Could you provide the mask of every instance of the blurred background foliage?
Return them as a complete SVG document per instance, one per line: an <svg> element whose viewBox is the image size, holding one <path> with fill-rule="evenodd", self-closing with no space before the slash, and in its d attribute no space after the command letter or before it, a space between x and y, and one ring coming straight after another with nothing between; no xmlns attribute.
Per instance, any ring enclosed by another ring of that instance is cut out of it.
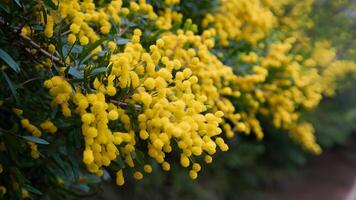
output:
<svg viewBox="0 0 356 200"><path fill-rule="evenodd" d="M314 28L309 30L309 35L316 39L324 39L330 41L337 50L337 54L339 58L346 59L355 60L356 58L356 2L352 0L336 0L332 1L328 0L319 0L315 2L312 14L311 16L314 22Z"/></svg>

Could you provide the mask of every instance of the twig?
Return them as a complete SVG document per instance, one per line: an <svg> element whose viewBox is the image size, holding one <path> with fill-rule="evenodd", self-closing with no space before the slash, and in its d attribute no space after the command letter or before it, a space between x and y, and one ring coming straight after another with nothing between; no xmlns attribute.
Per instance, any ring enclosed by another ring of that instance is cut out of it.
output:
<svg viewBox="0 0 356 200"><path fill-rule="evenodd" d="M23 86L28 83L36 80L43 79L39 77L37 77L35 78L29 79L20 84L22 86Z"/></svg>
<svg viewBox="0 0 356 200"><path fill-rule="evenodd" d="M109 101L120 106L127 107L128 107L128 103L125 102L112 99L109 100ZM136 110L142 110L142 106L137 104L134 104ZM91 89L91 92L97 92L97 90L93 89Z"/></svg>
<svg viewBox="0 0 356 200"><path fill-rule="evenodd" d="M58 63L58 64L65 65L65 63L59 58L53 55L44 49L38 44L30 38L20 33L19 34L20 30L16 30L12 29L12 32L23 39L28 41L31 45L37 49L44 55L54 61ZM1 19L0 18L0 23L4 25L6 25L8 24Z"/></svg>
<svg viewBox="0 0 356 200"><path fill-rule="evenodd" d="M33 46L37 49L44 55L48 57L52 60L62 65L66 65L61 61L61 59L53 55L47 51L42 48L41 47L40 45L35 42L30 38L24 35L20 34L18 34L20 37L26 40Z"/></svg>
<svg viewBox="0 0 356 200"><path fill-rule="evenodd" d="M127 107L128 105L128 103L124 102L111 99L110 98L110 102L115 103L120 106L122 106ZM141 110L142 108L140 105L136 104L134 105L136 110Z"/></svg>

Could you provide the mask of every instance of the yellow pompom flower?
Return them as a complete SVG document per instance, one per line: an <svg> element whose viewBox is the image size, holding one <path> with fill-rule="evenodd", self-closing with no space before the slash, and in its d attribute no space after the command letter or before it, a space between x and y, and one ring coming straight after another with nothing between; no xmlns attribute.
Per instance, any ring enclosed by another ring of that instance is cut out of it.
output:
<svg viewBox="0 0 356 200"><path fill-rule="evenodd" d="M81 36L79 42L80 40L80 44L82 45L86 45L90 42L89 41L88 37L84 36Z"/></svg>
<svg viewBox="0 0 356 200"><path fill-rule="evenodd" d="M86 164L91 164L94 160L94 156L92 150L88 149L85 149L83 153L83 162Z"/></svg>
<svg viewBox="0 0 356 200"><path fill-rule="evenodd" d="M76 36L73 34L69 34L67 38L68 43L72 45L76 42Z"/></svg>
<svg viewBox="0 0 356 200"><path fill-rule="evenodd" d="M153 172L152 171L152 169L151 165L146 164L145 166L144 164L144 172L149 173Z"/></svg>
<svg viewBox="0 0 356 200"><path fill-rule="evenodd" d="M49 44L48 49L49 53L54 54L55 50L55 46L53 44Z"/></svg>
<svg viewBox="0 0 356 200"><path fill-rule="evenodd" d="M163 162L162 165L162 169L165 171L169 171L170 169L170 164L167 162Z"/></svg>
<svg viewBox="0 0 356 200"><path fill-rule="evenodd" d="M196 171L192 170L190 170L189 173L190 178L194 180L195 179L199 176L198 175Z"/></svg>
<svg viewBox="0 0 356 200"><path fill-rule="evenodd" d="M141 180L143 178L143 174L141 172L137 171L133 173L135 174L133 175L136 180Z"/></svg>

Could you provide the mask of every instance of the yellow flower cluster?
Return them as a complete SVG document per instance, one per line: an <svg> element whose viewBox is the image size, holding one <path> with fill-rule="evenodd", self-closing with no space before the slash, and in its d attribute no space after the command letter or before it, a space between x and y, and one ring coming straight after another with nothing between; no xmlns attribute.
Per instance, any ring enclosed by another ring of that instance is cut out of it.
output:
<svg viewBox="0 0 356 200"><path fill-rule="evenodd" d="M176 22L181 22L183 17L183 15L182 14L172 10L173 9L167 8L165 8L164 11L161 11L157 20L156 21L156 26L161 29L166 30L167 30L171 29L173 24Z"/></svg>
<svg viewBox="0 0 356 200"><path fill-rule="evenodd" d="M310 59L296 53L294 44L303 42L308 48L308 39L298 28L306 23L292 21L297 16L306 16L301 4L310 6L312 0L306 0L299 4L286 16L285 5L291 4L292 0L275 1L267 0L221 0L219 9L216 13L208 14L202 22L203 29L198 35L188 30L171 30L175 22L182 22L183 16L175 9L180 0L165 0L166 7L155 12L153 6L146 3L145 0L131 1L124 8L121 0L115 0L105 3L97 3L92 0L53 0L63 21L69 28L67 42L72 45L78 41L82 45L88 45L105 36L108 40L92 51L92 55L106 49L111 53L108 71L95 77L89 90L78 87L75 91L64 76L54 76L43 83L53 98L51 107L60 106L63 116L67 117L74 113L81 118L82 123L81 128L85 143L83 154L83 161L89 171L101 176L104 168L109 166L120 158L133 170L133 177L138 180L143 178L143 172L151 174L152 168L148 163L143 166L135 164L135 157L139 146L147 146L147 154L161 165L162 169L167 171L171 168L166 155L175 151L180 154L180 164L184 167L190 168L189 174L192 179L196 179L202 166L198 163L200 157L204 157L205 163L211 163L218 147L221 151L227 151L229 147L220 135L223 131L229 139L237 132L254 133L258 139L263 139L263 131L257 115L261 114L271 118L275 127L289 130L293 138L313 153L320 153L320 147L316 144L312 126L305 122L300 123L300 109L312 109L320 102L323 90L330 90L324 93L332 94L335 88L335 79L334 74L343 75L349 70L354 70L354 65L343 63L333 64L345 66L333 71L331 66L322 70L324 79L320 75L319 66L329 66L335 55L332 51L323 50L326 44L318 44ZM152 45L141 42L143 32L139 29L130 30L124 34L132 39L124 46L118 46L108 34L117 31L113 26L121 26L123 19L135 19L141 15L148 19L160 30L165 30ZM220 45L229 47L231 41L246 41L256 46L251 52L241 55L236 55L246 67L225 65L212 51L215 45L215 38L219 38ZM277 25L281 26L283 34L278 40L266 45L262 44L256 45ZM49 13L44 33L46 37L52 37L54 28L59 21L55 11ZM21 125L34 135L40 136L41 132L25 118ZM43 130L54 134L58 128L48 120L39 125ZM128 169L118 169L116 176L116 185L124 185L124 175ZM134 115L124 108L133 105L138 115ZM56 50L52 44L48 48L52 55ZM22 34L27 35L31 31L24 27ZM30 144L34 156L38 148ZM240 109L239 103L244 104Z"/></svg>
<svg viewBox="0 0 356 200"><path fill-rule="evenodd" d="M35 125L31 124L29 120L25 118L26 119L22 119L21 122L22 127L24 128L34 136L39 137L40 137L42 133L41 132Z"/></svg>
<svg viewBox="0 0 356 200"><path fill-rule="evenodd" d="M322 73L323 80L324 94L328 96L333 96L338 88L340 88L340 84L338 84L339 81L348 76L352 76L349 78L355 78L356 76L356 65L354 62L350 61L346 61L340 60L341 61L336 61L331 63Z"/></svg>
<svg viewBox="0 0 356 200"><path fill-rule="evenodd" d="M306 150L314 154L320 154L322 150L321 149L319 145L315 143L314 129L312 125L310 123L304 122L300 122L302 123L294 124L290 129L290 131L291 137L301 144Z"/></svg>
<svg viewBox="0 0 356 200"><path fill-rule="evenodd" d="M231 69L219 62L217 58L208 52L208 46L213 47L213 41L208 39L201 41L200 36L194 36L192 32L178 31L178 35L166 35L156 41L156 45L151 45L149 53L140 45L141 30L136 29L132 37L132 42L127 43L122 53L113 54L111 58L112 67L110 74L101 78L96 78L93 84L96 92L85 95L78 89L75 94L71 95L71 88L63 78L56 76L45 82L45 86L50 89L50 93L54 98L54 105L68 103L69 98L78 106L74 111L82 117L82 131L84 136L86 147L83 153L83 161L87 166L88 170L99 175L103 174L102 167L107 166L120 155L124 158L128 166L136 167L132 157L137 142L136 132L141 141L147 141L148 155L161 164L164 170L170 170L170 164L165 160L166 154L172 152L172 142L176 142L181 152L180 164L184 167L193 166L189 176L196 178L201 166L194 162L194 158L205 154L208 164L212 161L211 155L215 153L218 146L222 151L228 151L228 146L221 137L217 137L222 131L219 127L224 113L220 109L232 115L233 107L227 100L219 96L218 90L220 89L228 95L240 95L231 93L231 89L224 88L235 78ZM125 88L131 88L133 92L132 99L136 104L140 104L142 108L138 117L139 129L137 133L132 127L131 120L125 111L111 102L107 102L106 97L114 97L118 91ZM123 125L124 130L114 130L109 127L109 121L119 120ZM117 182L119 186L124 183L123 173L120 169L117 173ZM212 113L201 114L207 111L206 103L214 107L216 102L219 107L215 107ZM183 48L186 43L194 44L199 50ZM201 80L207 83L203 89L198 82L198 77L206 77ZM143 175L138 171L134 173L134 179L141 179ZM59 101L62 95L66 97L64 101ZM237 116L230 117L233 121ZM180 38L177 43L174 38ZM149 172L148 166L144 171Z"/></svg>
<svg viewBox="0 0 356 200"><path fill-rule="evenodd" d="M77 40L82 45L86 45L90 42L96 42L101 36L96 32L95 27L99 26L100 33L107 34L112 30L112 24L110 20L112 19L115 25L120 25L123 17L127 16L130 12L147 14L148 18L152 20L157 18L156 12L155 14L151 5L146 3L145 0L139 0L139 4L133 1L130 2L129 7L122 7L123 3L122 0L114 0L106 5L101 5L100 9L96 7L94 0L86 0L82 2L75 0L76 1L68 0L52 0L58 7L58 9L61 19L71 25L69 27L70 33L67 38L69 44L74 44ZM58 22L58 17L54 11L48 16L44 34L48 37L52 37L54 24Z"/></svg>
<svg viewBox="0 0 356 200"><path fill-rule="evenodd" d="M195 35L190 31L177 30L177 34L168 33L163 36L157 42L161 55L169 58L186 68L182 75L190 74L194 75L190 79L191 84L184 86L187 82L182 82L184 87L191 86L194 94L199 95L207 99L203 101L213 112L221 111L224 115L224 121L228 121L235 126L241 126L239 113L235 113L235 109L229 98L237 98L240 96L240 92L235 88L235 83L239 78L233 73L232 68L225 65L213 54L209 50L214 47L214 40L211 38L215 36L215 29L211 29L204 31L203 35ZM229 123L223 123L223 127L228 137L232 137L234 134ZM176 77L177 79L181 74L177 72ZM183 48L189 44L190 48Z"/></svg>
<svg viewBox="0 0 356 200"><path fill-rule="evenodd" d="M319 66L319 69L322 79L323 94L327 96L333 96L338 88L345 86L339 83L347 77L352 78L355 76L356 69L356 65L354 62L345 60L338 60L336 54L336 49L332 48L331 44L327 41L318 41L311 48L311 57L304 62L305 66L312 67Z"/></svg>
<svg viewBox="0 0 356 200"><path fill-rule="evenodd" d="M330 43L327 41L319 41L315 43L313 48L312 50L312 54L310 59L314 61L315 65L317 65L323 68L327 68L330 64L336 60L336 50L332 48Z"/></svg>
<svg viewBox="0 0 356 200"><path fill-rule="evenodd" d="M21 120L21 123L22 127L32 134L33 136L40 137L42 134L41 130L38 129L35 125L31 124L31 122L27 119L25 118ZM50 120L46 120L46 121L40 124L41 129L42 129L46 132L53 133L57 132L57 128ZM31 157L35 159L39 158L39 154L38 147L35 143L31 142L27 142L31 150ZM22 115L22 111L18 109L13 109L15 113L16 112L20 117Z"/></svg>
<svg viewBox="0 0 356 200"><path fill-rule="evenodd" d="M49 133L52 133L53 134L57 132L57 128L50 120L46 120L46 121L40 124L40 127L45 131Z"/></svg>
<svg viewBox="0 0 356 200"><path fill-rule="evenodd" d="M220 38L221 45L225 46L229 46L229 40L240 41L245 40L255 45L259 40L263 39L270 30L276 24L276 20L273 14L267 5L261 0L220 0L220 6L218 12L211 14L209 12L201 24L205 27L211 25L215 28Z"/></svg>
<svg viewBox="0 0 356 200"><path fill-rule="evenodd" d="M314 0L304 0L300 1L294 0L282 0L280 1L276 1L271 4L271 8L273 12L278 18L278 27L285 38L288 37L293 37L297 38L299 45L304 46L308 46L309 40L310 40L308 36L306 36L305 29L313 27L313 22L309 15L313 8Z"/></svg>
<svg viewBox="0 0 356 200"><path fill-rule="evenodd" d="M302 65L303 60L298 55L294 56L290 52L295 40L294 38L289 38L281 42L273 43L268 47L266 55L262 56L258 56L252 52L241 57L241 61L252 64L252 74L242 77L238 83L242 91L243 98L246 98L250 105L246 113L241 114L246 119L248 131L251 128L258 138L262 137L263 133L258 121L255 118L257 112L272 117L272 121L275 127L289 130L293 129L292 126L296 126L300 117L299 108L310 109L314 108L321 100L322 89L321 77L313 66L307 68ZM303 135L309 135L308 143L303 143L306 141L300 137L300 142L309 150L315 149L311 152L318 153L318 146L314 141L313 131L308 131ZM299 131L291 131L292 134ZM310 147L313 143L314 147Z"/></svg>
<svg viewBox="0 0 356 200"><path fill-rule="evenodd" d="M31 157L35 159L38 159L39 158L39 154L38 147L35 143L31 142L28 142L28 144L31 150Z"/></svg>
<svg viewBox="0 0 356 200"><path fill-rule="evenodd" d="M53 98L54 96L53 102L52 100L51 105L54 109L57 105L61 105L62 114L67 117L71 115L71 110L70 110L68 102L72 93L72 86L61 77L60 76L56 76L44 82L44 86L48 89L49 89L49 93Z"/></svg>
<svg viewBox="0 0 356 200"><path fill-rule="evenodd" d="M117 120L120 116L128 125L130 121L128 115L124 115L124 111L111 104L106 103L104 94L99 92L97 93L89 94L85 96L78 91L72 98L77 106L75 112L81 116L82 124L82 131L85 141L85 149L83 153L83 161L87 166L88 170L101 176L103 173L101 166L109 166L112 160L116 159L119 154L119 149L115 146L126 143L125 147L123 148L124 154L127 158L132 160L132 158L128 158L133 150L135 142L133 133L112 132L108 126L109 120Z"/></svg>

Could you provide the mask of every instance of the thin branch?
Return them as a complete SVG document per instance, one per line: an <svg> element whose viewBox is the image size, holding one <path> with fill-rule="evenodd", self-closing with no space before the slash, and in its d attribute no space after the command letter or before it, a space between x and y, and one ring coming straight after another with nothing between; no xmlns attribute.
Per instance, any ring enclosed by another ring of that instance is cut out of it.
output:
<svg viewBox="0 0 356 200"><path fill-rule="evenodd" d="M29 42L32 46L39 50L43 55L47 57L61 65L65 65L65 63L59 58L53 55L44 49L38 44L30 38L26 36L21 34L20 31L20 30L11 29L13 33L25 40ZM6 25L8 24L1 19L0 18L0 22L2 25Z"/></svg>
<svg viewBox="0 0 356 200"><path fill-rule="evenodd" d="M124 102L111 99L110 98L110 102L114 103L120 106L127 107L128 107L128 103ZM142 110L142 107L140 105L136 104L134 105L136 110Z"/></svg>
<svg viewBox="0 0 356 200"><path fill-rule="evenodd" d="M24 35L20 34L18 34L20 37L26 40L33 46L37 49L44 55L54 61L62 65L65 65L60 58L57 57L53 55L47 51L45 49L41 48L41 46L35 42L30 38Z"/></svg>
<svg viewBox="0 0 356 200"><path fill-rule="evenodd" d="M35 78L29 79L21 83L20 85L23 86L28 83L33 81L43 79L39 77L37 77Z"/></svg>

